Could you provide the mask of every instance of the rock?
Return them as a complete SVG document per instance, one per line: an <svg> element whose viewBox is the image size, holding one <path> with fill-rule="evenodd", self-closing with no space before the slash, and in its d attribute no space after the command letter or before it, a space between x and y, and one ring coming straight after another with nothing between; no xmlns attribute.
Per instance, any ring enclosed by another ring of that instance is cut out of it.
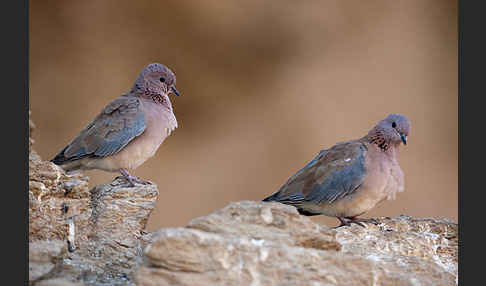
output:
<svg viewBox="0 0 486 286"><path fill-rule="evenodd" d="M34 142L35 142L32 138L32 133L35 128L35 124L33 122L30 117L31 113L30 109L29 112L29 151L31 147Z"/></svg>
<svg viewBox="0 0 486 286"><path fill-rule="evenodd" d="M73 218L76 222L76 227L83 228L87 227L87 223L90 216L90 193L88 189L88 179L79 173L75 173L70 175L65 174L63 170L51 162L42 161L35 151L31 150L29 157L29 241L52 239L59 240L65 240L68 227L68 219ZM86 239L78 236L76 240L81 240ZM69 189L64 186L67 184L70 185Z"/></svg>
<svg viewBox="0 0 486 286"><path fill-rule="evenodd" d="M379 225L366 224L366 228L356 225L334 229L314 223L309 217L299 215L295 208L277 203L243 201L231 204L207 216L194 219L186 227L161 229L150 234L152 242L144 249L145 261L136 273L136 284L140 286L157 285L456 285L457 273L457 224L446 220L419 219L403 216L395 218L378 218Z"/></svg>
<svg viewBox="0 0 486 286"><path fill-rule="evenodd" d="M117 178L111 182L88 190L88 178L80 173L67 174L55 164L42 160L34 150L30 148L29 161L29 285L132 285L133 275L142 258L142 238L148 218L155 205L158 194L157 185L138 185L130 187L125 179Z"/></svg>
<svg viewBox="0 0 486 286"><path fill-rule="evenodd" d="M49 241L39 241L35 243L29 243L29 281L33 281L38 279L50 272L55 266L65 250L65 242L58 240L53 240Z"/></svg>
<svg viewBox="0 0 486 286"><path fill-rule="evenodd" d="M88 190L88 178L80 173L67 174L55 164L43 160L32 148L33 140L29 139L29 285L43 286L118 285L375 285L457 285L457 224L444 219L418 219L406 216L378 219L379 225L367 224L365 228L355 225L334 229L315 223L308 217L299 215L295 208L283 204L246 201L231 203L224 208L204 217L196 218L184 227L159 229L150 233L145 233L145 226L159 193L156 185L139 185L129 188L125 179L116 178L111 182ZM31 120L28 126L31 134L35 127Z"/></svg>
<svg viewBox="0 0 486 286"><path fill-rule="evenodd" d="M45 194L40 200L34 199L36 203L31 203L30 230L30 248L44 250L44 253L54 253L49 256L49 261L40 260L46 264L45 268L53 268L41 275L32 273L30 281L35 279L68 278L72 281L82 281L89 285L118 285L129 285L137 265L141 260L142 247L141 240L149 214L153 210L158 193L156 185L141 185L131 188L124 179L115 179L113 182L98 186L91 190L89 198L61 198ZM45 242L53 239L62 242L63 247L60 251L58 242L52 247ZM69 206L66 213L62 206ZM45 223L44 229L40 226Z"/></svg>
<svg viewBox="0 0 486 286"><path fill-rule="evenodd" d="M43 280L36 284L38 286L83 286L86 284L79 282L75 282L60 278L54 278L56 279Z"/></svg>

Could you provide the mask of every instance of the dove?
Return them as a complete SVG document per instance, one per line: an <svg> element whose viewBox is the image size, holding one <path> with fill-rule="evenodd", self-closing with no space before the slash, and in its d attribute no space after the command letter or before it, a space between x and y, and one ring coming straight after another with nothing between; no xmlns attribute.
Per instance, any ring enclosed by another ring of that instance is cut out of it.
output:
<svg viewBox="0 0 486 286"><path fill-rule="evenodd" d="M387 200L395 199L396 193L404 191L404 176L397 159L398 149L402 142L405 146L412 125L406 116L399 114L390 114L369 131L367 135L359 139L345 142L340 142L328 149L321 150L317 156L291 177L287 181L278 191L262 201L269 202L278 202L296 207L299 213L306 216L323 215L339 218L340 225L336 227L348 226L354 223L364 227L362 222L377 223L374 219L357 218Z"/></svg>
<svg viewBox="0 0 486 286"><path fill-rule="evenodd" d="M130 174L128 170L134 170L154 155L161 144L178 126L168 94L173 93L178 96L180 95L175 86L176 82L176 76L168 67L159 63L153 63L146 66L139 74L133 86L130 91L113 100L63 149L50 161L67 171L98 169L110 172L120 172L133 187L135 182L145 184L150 183Z"/></svg>

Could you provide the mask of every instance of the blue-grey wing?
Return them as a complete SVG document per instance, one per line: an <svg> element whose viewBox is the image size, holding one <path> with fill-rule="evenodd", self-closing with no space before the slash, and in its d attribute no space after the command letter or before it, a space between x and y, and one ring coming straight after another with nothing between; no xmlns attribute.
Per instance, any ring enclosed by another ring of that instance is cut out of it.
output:
<svg viewBox="0 0 486 286"><path fill-rule="evenodd" d="M331 203L355 191L363 182L366 174L364 154L363 153L354 158L346 158L342 161L349 159L352 161L346 162L350 164L343 164L335 168L335 170L330 172L325 176L316 179L314 184L309 187L311 191L306 192L305 201L309 201L315 203L319 203L326 202Z"/></svg>
<svg viewBox="0 0 486 286"><path fill-rule="evenodd" d="M278 192L266 199L268 201L277 201L298 207L307 202L319 203L324 202L331 203L355 191L363 182L366 174L365 159L367 149L360 141L352 141L335 145L330 149L321 151L316 157L287 181Z"/></svg>
<svg viewBox="0 0 486 286"><path fill-rule="evenodd" d="M87 157L102 157L111 155L118 152L132 140L143 133L146 127L144 116L140 106L140 102L138 98L128 95L124 95L114 100L102 110L100 114L67 146L52 160L54 163L59 164Z"/></svg>

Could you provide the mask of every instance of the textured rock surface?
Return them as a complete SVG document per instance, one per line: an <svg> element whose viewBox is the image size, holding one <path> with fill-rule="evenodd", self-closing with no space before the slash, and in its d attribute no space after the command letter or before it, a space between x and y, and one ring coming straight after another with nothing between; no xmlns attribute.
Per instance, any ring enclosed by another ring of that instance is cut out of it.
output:
<svg viewBox="0 0 486 286"><path fill-rule="evenodd" d="M29 151L32 145L35 141L32 138L32 133L35 127L35 125L31 119L30 117L31 113L30 109L29 112Z"/></svg>
<svg viewBox="0 0 486 286"><path fill-rule="evenodd" d="M116 179L112 182L88 190L88 178L79 173L67 174L60 168L51 162L43 161L31 148L29 156L29 281L31 285L131 285L134 272L141 259L143 236L146 223L157 199L158 191L156 185L139 185L131 189L124 179ZM30 127L31 133L33 126L31 122Z"/></svg>
<svg viewBox="0 0 486 286"><path fill-rule="evenodd" d="M281 204L245 201L233 203L207 216L194 219L185 227L160 229L151 233L144 233L145 226L159 193L155 185L139 185L130 189L123 178L88 190L88 177L79 173L67 174L54 164L42 160L31 147L34 140L29 139L29 284L39 286L73 285L307 285L455 285L457 280L457 224L443 219L417 219L405 216L378 219L379 225L366 224L366 228L355 225L334 229L315 223L308 217L299 215L293 207ZM29 124L31 134L35 125L30 120Z"/></svg>
<svg viewBox="0 0 486 286"><path fill-rule="evenodd" d="M281 204L244 201L230 204L208 216L194 219L184 228L161 229L151 234L152 243L145 248L145 264L137 271L136 284L141 285L455 285L457 273L457 225L446 220L418 219L402 216L393 219L379 218L379 225L366 224L366 228L355 225L334 229L314 223L310 218L299 215L295 208Z"/></svg>

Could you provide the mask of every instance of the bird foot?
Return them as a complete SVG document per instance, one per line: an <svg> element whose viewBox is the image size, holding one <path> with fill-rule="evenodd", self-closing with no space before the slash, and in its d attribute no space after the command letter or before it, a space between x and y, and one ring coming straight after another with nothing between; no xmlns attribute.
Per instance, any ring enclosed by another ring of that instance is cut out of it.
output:
<svg viewBox="0 0 486 286"><path fill-rule="evenodd" d="M127 182L129 187L133 187L135 186L134 179L135 178L132 178L124 176L118 176L114 178L116 179L114 180L121 179L125 179Z"/></svg>
<svg viewBox="0 0 486 286"><path fill-rule="evenodd" d="M351 226L352 223L354 223L362 227L364 227L366 226L362 223L371 223L377 225L378 225L378 223L375 219L369 218L371 219L355 218L350 218L336 217L340 220L341 224L338 226L334 227L334 229L339 228L343 226Z"/></svg>
<svg viewBox="0 0 486 286"><path fill-rule="evenodd" d="M146 181L139 178L140 177L133 176L132 179L136 182L140 184L146 185L150 185L153 184L149 181Z"/></svg>
<svg viewBox="0 0 486 286"><path fill-rule="evenodd" d="M360 222L350 221L346 221L344 222L340 222L342 223L338 226L334 227L334 229L335 229L345 226L351 226L352 223L354 223L364 228L365 228L365 225Z"/></svg>
<svg viewBox="0 0 486 286"><path fill-rule="evenodd" d="M361 218L350 218L352 222L359 222L370 223L376 225L380 224L379 223L378 221L372 218L367 219Z"/></svg>
<svg viewBox="0 0 486 286"><path fill-rule="evenodd" d="M135 185L135 183L146 185L152 184L151 182L142 180L139 178L135 176L129 174L126 170L122 169L120 171L122 175L115 178L125 178L129 183L130 187L134 187Z"/></svg>

